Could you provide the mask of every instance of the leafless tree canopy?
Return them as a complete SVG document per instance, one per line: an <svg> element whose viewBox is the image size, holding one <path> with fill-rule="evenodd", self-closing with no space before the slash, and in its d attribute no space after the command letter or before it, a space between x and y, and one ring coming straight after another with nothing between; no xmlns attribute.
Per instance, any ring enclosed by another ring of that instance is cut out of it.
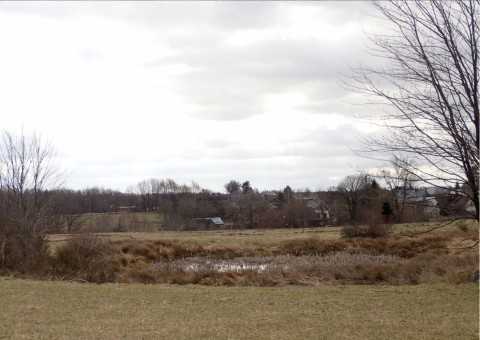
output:
<svg viewBox="0 0 480 340"><path fill-rule="evenodd" d="M347 176L341 181L338 186L338 190L343 196L349 212L351 220L354 221L357 219L357 213L359 205L365 197L365 190L371 183L371 181L367 175L361 174Z"/></svg>
<svg viewBox="0 0 480 340"><path fill-rule="evenodd" d="M379 2L375 4L385 22L386 33L367 35L371 53L383 59L383 67L362 66L353 69L353 75L346 81L352 90L369 95L374 104L388 105L384 115L376 118L384 125L386 133L363 141L361 152L368 157L381 158L380 154L387 159L393 155L415 159L415 170L422 180L430 185L453 186L457 183L466 183L465 193L475 203L478 220L479 118L478 86L479 82L478 67L479 1L432 1L399 1Z"/></svg>
<svg viewBox="0 0 480 340"><path fill-rule="evenodd" d="M4 131L0 138L0 266L5 266L6 262L21 263L26 267L33 266L40 256L46 245L43 238L44 233L48 226L48 217L50 205L48 191L58 187L61 178L55 162L55 153L53 148L48 142L44 142L39 135L25 136L24 134L16 135Z"/></svg>
<svg viewBox="0 0 480 340"><path fill-rule="evenodd" d="M391 194L391 198L394 204L396 215L396 222L403 222L403 215L407 205L408 190L412 189L414 184L417 179L413 173L414 171L410 169L416 166L410 159L393 157L387 165L379 170L378 177L382 178L385 183L387 189Z"/></svg>

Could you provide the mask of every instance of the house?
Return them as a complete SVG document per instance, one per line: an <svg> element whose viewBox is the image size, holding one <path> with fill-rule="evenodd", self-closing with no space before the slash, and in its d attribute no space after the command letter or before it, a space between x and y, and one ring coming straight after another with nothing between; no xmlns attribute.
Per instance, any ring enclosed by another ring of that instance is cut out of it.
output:
<svg viewBox="0 0 480 340"><path fill-rule="evenodd" d="M324 201L319 199L318 199L317 195L315 198L307 202L306 206L307 210L308 224L310 226L325 226L330 219L330 215L328 207Z"/></svg>
<svg viewBox="0 0 480 340"><path fill-rule="evenodd" d="M111 204L113 205L110 205L109 210L110 212L121 213L135 212L137 210L136 206L119 206L115 204Z"/></svg>
<svg viewBox="0 0 480 340"><path fill-rule="evenodd" d="M405 191L401 188L396 188L395 194L400 201L405 200L405 203L409 204L416 211L422 214L429 221L439 218L439 216L462 217L475 216L476 210L472 201L466 196L458 191L447 188L433 187L429 187L427 188L412 188Z"/></svg>
<svg viewBox="0 0 480 340"><path fill-rule="evenodd" d="M190 231L199 230L214 230L219 229L224 227L224 223L221 217L210 217L208 218L193 218L190 220L185 228L185 230L192 230Z"/></svg>
<svg viewBox="0 0 480 340"><path fill-rule="evenodd" d="M397 187L394 189L394 193L397 198L398 202L414 203L420 198L425 198L423 197L431 196L432 190L429 192L427 189L423 188L407 188Z"/></svg>
<svg viewBox="0 0 480 340"><path fill-rule="evenodd" d="M320 199L317 193L306 192L304 193L295 193L295 200L298 202L303 202L305 209L304 214L299 215L297 218L298 219L297 223L305 227L311 226L312 227L326 226L330 220L330 214L329 209L325 201Z"/></svg>
<svg viewBox="0 0 480 340"><path fill-rule="evenodd" d="M264 198L268 203L270 205L274 206L278 205L278 192L272 191L263 191L262 194Z"/></svg>
<svg viewBox="0 0 480 340"><path fill-rule="evenodd" d="M428 221L433 221L437 220L440 214L440 210L437 205L438 205L438 200L436 199L438 198L426 196L428 197L421 197L417 198L414 202L414 206L421 215Z"/></svg>
<svg viewBox="0 0 480 340"><path fill-rule="evenodd" d="M438 206L440 215L445 216L451 216L462 217L475 216L476 210L473 202L466 196L460 194L454 193L437 197L438 202Z"/></svg>
<svg viewBox="0 0 480 340"><path fill-rule="evenodd" d="M122 206L118 207L118 212L123 213L131 212L135 212L136 210L136 206Z"/></svg>

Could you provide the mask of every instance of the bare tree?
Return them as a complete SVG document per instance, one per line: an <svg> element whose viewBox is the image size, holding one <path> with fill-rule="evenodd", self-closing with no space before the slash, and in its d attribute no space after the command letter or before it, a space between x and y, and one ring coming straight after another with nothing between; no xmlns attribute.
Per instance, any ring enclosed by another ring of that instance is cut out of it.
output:
<svg viewBox="0 0 480 340"><path fill-rule="evenodd" d="M85 216L83 215L78 197L81 192L67 189L58 189L60 190L50 191L50 195L53 205L53 210L52 223L51 230L48 232L63 233L65 226L67 234L78 232L86 222Z"/></svg>
<svg viewBox="0 0 480 340"><path fill-rule="evenodd" d="M381 122L387 133L363 140L363 155L375 158L385 156L389 158L394 154L400 157L407 157L415 161L414 170L423 182L433 186L452 187L457 183L466 183L465 194L472 200L476 208L476 218L479 218L479 95L478 50L480 7L480 0L458 1L381 1L374 4L385 21L385 32L367 35L370 52L385 62L384 66L362 66L353 69L353 75L346 80L350 89L368 95L373 99L370 103L381 104L387 114L375 118Z"/></svg>
<svg viewBox="0 0 480 340"><path fill-rule="evenodd" d="M137 187L138 193L142 199L143 207L146 211L152 210L152 198L153 194L150 185L150 181L146 180L143 180L137 184Z"/></svg>
<svg viewBox="0 0 480 340"><path fill-rule="evenodd" d="M363 174L358 174L356 175L350 175L346 177L340 182L338 186L338 190L342 193L349 212L350 218L354 223L357 218L357 214L358 208L360 204L365 198L365 191L368 186L370 182L369 177Z"/></svg>
<svg viewBox="0 0 480 340"><path fill-rule="evenodd" d="M46 244L44 234L48 227L50 203L49 191L60 185L61 176L55 161L55 152L50 143L44 142L39 135L26 136L23 134L17 135L4 131L1 137L0 143L0 189L2 202L2 222L0 228L0 265L31 267L43 257L39 256L46 250Z"/></svg>
<svg viewBox="0 0 480 340"><path fill-rule="evenodd" d="M160 180L155 178L149 178L151 179L141 181L137 185L137 190L142 200L143 204L143 208L147 211L158 210L159 206L160 195L165 193L167 184L164 180Z"/></svg>
<svg viewBox="0 0 480 340"><path fill-rule="evenodd" d="M408 205L408 199L409 191L413 189L414 183L418 180L413 171L414 165L413 161L406 158L402 158L394 157L389 163L388 165L379 170L379 177L381 177L385 183L387 190L389 190L394 204L397 222L402 222L404 213Z"/></svg>
<svg viewBox="0 0 480 340"><path fill-rule="evenodd" d="M307 215L307 211L306 202L300 199L295 199L293 192L292 193L292 198L285 202L281 208L281 212L283 219L283 226L291 228L293 227L297 228L298 227L306 227L308 222Z"/></svg>

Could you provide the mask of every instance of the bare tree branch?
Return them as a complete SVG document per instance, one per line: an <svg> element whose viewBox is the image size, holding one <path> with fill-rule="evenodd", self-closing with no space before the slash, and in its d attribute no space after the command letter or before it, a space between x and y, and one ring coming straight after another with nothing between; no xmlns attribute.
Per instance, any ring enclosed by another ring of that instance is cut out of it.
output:
<svg viewBox="0 0 480 340"><path fill-rule="evenodd" d="M343 80L346 87L353 91L368 95L369 103L389 108L385 114L362 118L370 120L375 118L383 123L384 133L361 140L362 145L358 153L365 156L388 159L392 157L408 158L415 162L417 175L426 183L433 186L452 187L458 182L464 184L467 189L463 192L475 204L477 221L479 217L479 123L478 62L479 0L453 2L416 0L412 1L375 2L375 6L386 23L387 32L367 35L368 45L373 54L387 62L381 67L360 66L352 69L352 74Z"/></svg>

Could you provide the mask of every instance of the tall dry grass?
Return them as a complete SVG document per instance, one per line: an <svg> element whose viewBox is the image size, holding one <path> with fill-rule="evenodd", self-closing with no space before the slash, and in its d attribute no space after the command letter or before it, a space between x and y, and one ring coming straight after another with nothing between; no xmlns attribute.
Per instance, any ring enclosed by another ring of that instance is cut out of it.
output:
<svg viewBox="0 0 480 340"><path fill-rule="evenodd" d="M460 236L464 239L478 240L478 231L458 231L424 234L413 237L399 235L375 238L345 238L333 240L322 240L318 238L296 239L252 247L212 246L206 247L193 242L183 242L179 240L131 240L110 242L93 234L72 236L64 246L60 247L52 257L49 275L53 278L94 282L157 283L219 285L264 285L268 286L290 284L310 285L319 284L412 284L438 282L459 283L470 281L472 273L478 266L478 247L451 248L452 241Z"/></svg>

